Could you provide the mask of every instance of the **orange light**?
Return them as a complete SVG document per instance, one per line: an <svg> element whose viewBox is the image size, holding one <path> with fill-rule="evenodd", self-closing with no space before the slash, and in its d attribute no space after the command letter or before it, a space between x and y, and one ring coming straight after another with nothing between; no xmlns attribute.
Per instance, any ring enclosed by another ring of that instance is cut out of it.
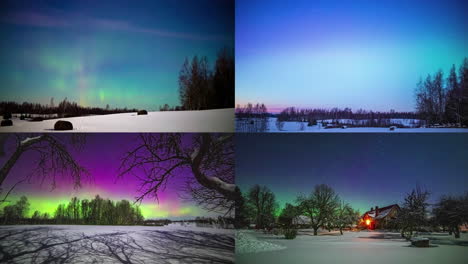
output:
<svg viewBox="0 0 468 264"><path fill-rule="evenodd" d="M368 225L369 226L371 222L370 219L366 219L366 225Z"/></svg>

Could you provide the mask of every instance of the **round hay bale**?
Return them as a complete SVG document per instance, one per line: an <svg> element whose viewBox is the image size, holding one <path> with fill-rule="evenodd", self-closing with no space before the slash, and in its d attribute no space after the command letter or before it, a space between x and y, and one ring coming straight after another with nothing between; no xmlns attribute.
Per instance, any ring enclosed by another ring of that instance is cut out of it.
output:
<svg viewBox="0 0 468 264"><path fill-rule="evenodd" d="M1 121L1 125L2 127L5 126L13 126L13 124L12 120L8 119L3 120Z"/></svg>
<svg viewBox="0 0 468 264"><path fill-rule="evenodd" d="M41 117L34 117L30 120L33 122L39 122L45 120Z"/></svg>
<svg viewBox="0 0 468 264"><path fill-rule="evenodd" d="M145 110L139 110L137 113L137 115L146 115L149 113Z"/></svg>
<svg viewBox="0 0 468 264"><path fill-rule="evenodd" d="M73 126L71 122L67 121L60 120L56 122L54 126L54 130L58 130L62 131L67 130L73 130Z"/></svg>

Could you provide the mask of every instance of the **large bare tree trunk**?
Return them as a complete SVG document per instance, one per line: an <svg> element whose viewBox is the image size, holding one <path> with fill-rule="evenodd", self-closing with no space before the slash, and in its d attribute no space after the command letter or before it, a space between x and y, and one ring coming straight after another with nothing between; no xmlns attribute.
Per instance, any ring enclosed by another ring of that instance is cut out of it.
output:
<svg viewBox="0 0 468 264"><path fill-rule="evenodd" d="M30 146L34 144L43 140L45 136L39 136L37 137L27 138L19 143L17 149L7 161L4 166L0 169L0 187L3 183L3 182L10 171L16 163L17 161L24 152L27 151Z"/></svg>

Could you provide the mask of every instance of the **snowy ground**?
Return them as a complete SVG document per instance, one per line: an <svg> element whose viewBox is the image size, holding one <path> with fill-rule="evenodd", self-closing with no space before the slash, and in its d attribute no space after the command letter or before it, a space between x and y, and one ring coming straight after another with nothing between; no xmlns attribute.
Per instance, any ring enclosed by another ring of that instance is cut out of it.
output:
<svg viewBox="0 0 468 264"><path fill-rule="evenodd" d="M442 263L468 263L467 247L468 243L468 234L462 234L462 238L456 240L445 234L436 234L420 237L430 237L433 247L427 248L420 248L410 247L408 242L400 238L399 233L367 232L345 232L342 237L339 232L325 233L314 236L312 230L301 230L295 240L287 240L282 237L249 230L237 231L243 234L239 240L239 234L236 234L236 264L257 263L375 263L383 264L390 263L417 263L421 264ZM247 250L245 245L254 245L252 250ZM263 243L276 245L276 250L269 245Z"/></svg>
<svg viewBox="0 0 468 264"><path fill-rule="evenodd" d="M230 230L210 228L198 228L191 226L172 225L163 227L143 226L96 226L74 225L37 225L33 226L0 226L0 263L130 263L234 263L234 231Z"/></svg>
<svg viewBox="0 0 468 264"><path fill-rule="evenodd" d="M72 122L74 129L72 132L234 132L234 109L218 109L214 110L188 111L149 112L148 115L137 115L137 113L129 113L91 116L55 119L46 120L38 122L33 122L20 119L16 117L12 118L13 126L7 127L0 127L0 132L52 132L56 121L59 120L66 120Z"/></svg>
<svg viewBox="0 0 468 264"><path fill-rule="evenodd" d="M276 124L276 118L269 118L267 127L267 131L255 131L258 132L299 132L312 133L310 132L325 133L329 132L334 133L410 133L414 132L419 133L437 133L437 132L441 133L454 132L458 133L463 132L468 133L468 128L401 128L397 128L393 131L388 128L390 127L348 127L344 129L342 128L326 128L320 124L313 126L307 126L307 122L283 122L283 126L280 130ZM401 124L410 126L413 120L403 119L399 120L395 119L392 119L392 122L400 123ZM236 129L240 132L247 132L242 130L238 128ZM330 123L333 120L323 120ZM340 120L340 122L345 123L346 120Z"/></svg>

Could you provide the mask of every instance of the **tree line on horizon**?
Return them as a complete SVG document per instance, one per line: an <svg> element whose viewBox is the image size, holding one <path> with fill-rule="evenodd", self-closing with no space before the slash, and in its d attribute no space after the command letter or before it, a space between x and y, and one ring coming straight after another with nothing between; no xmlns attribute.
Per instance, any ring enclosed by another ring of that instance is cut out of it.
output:
<svg viewBox="0 0 468 264"><path fill-rule="evenodd" d="M92 225L136 225L143 224L144 218L139 207L133 205L127 200L123 200L115 202L109 199L104 199L97 195L91 200L85 199L81 200L74 196L68 204L59 204L52 216L48 212L42 213L37 210L34 211L30 218L27 217L30 208L30 204L26 196L22 196L15 204L7 205L3 208L0 220L0 224L19 224L23 223L30 224L69 224Z"/></svg>
<svg viewBox="0 0 468 264"><path fill-rule="evenodd" d="M53 96L49 104L29 103L27 102L19 103L11 101L6 101L0 102L0 112L3 113L4 118L7 119L11 118L12 113L20 114L22 118L28 118L32 115L40 115L49 116L57 114L57 117L61 118L82 116L89 115L101 115L121 113L135 112L139 111L137 109L117 108L111 109L107 103L106 108L92 107L84 107L79 105L75 102L70 102L67 97L56 105L55 105ZM6 118L5 115L10 117Z"/></svg>
<svg viewBox="0 0 468 264"><path fill-rule="evenodd" d="M288 203L280 210L275 195L267 186L254 185L244 194L236 209L236 220L239 228L248 228L253 224L255 229L272 230L282 230L275 233L283 233L287 239L289 234L294 234L288 238L294 238L297 233L297 228L312 228L316 236L319 228L330 231L338 229L342 235L344 229L359 225L362 216L360 212L352 208L349 204L344 202L330 186L323 184L315 186L309 195L298 195L294 204ZM460 238L460 226L468 224L468 192L464 195L457 196L443 195L429 211L430 204L428 202L429 192L417 187L406 195L396 218L389 223L388 227L399 231L404 238L410 240L416 231L447 231L456 238ZM299 216L305 216L309 218L310 223L298 223Z"/></svg>

